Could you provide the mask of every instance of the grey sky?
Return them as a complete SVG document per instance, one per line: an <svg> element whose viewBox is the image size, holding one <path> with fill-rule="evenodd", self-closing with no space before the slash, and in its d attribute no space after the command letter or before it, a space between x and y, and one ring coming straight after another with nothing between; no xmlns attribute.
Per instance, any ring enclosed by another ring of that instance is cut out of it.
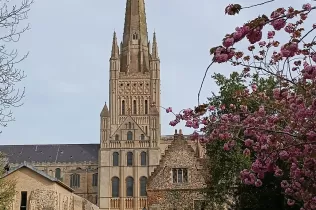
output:
<svg viewBox="0 0 316 210"><path fill-rule="evenodd" d="M17 46L21 53L31 52L29 56L20 66L25 72L27 76L22 85L26 87L26 96L24 100L24 106L13 110L16 120L8 125L0 136L1 144L43 144L66 143L99 143L99 115L104 102L108 100L108 71L113 29L117 32L119 40L121 40L124 21L125 5L125 0L95 0L91 1L75 0L36 0L30 11L28 21L31 25L31 30L24 34ZM309 1L286 0L280 0L274 3L260 7L242 11L239 16L224 16L224 8L230 3L237 2L243 5L248 5L250 1L204 0L187 1L179 0L146 0L146 6L148 33L151 41L153 31L156 30L161 64L161 104L166 107L172 106L175 111L183 108L192 107L197 104L197 94L205 69L210 62L209 49L220 44L225 34L233 31L235 27L263 13L271 14L272 8L292 5L300 8L303 3ZM169 121L174 118L162 111L162 134L173 134L175 128L168 126ZM218 91L209 76L203 89L201 97L204 101L211 91ZM211 72L221 72L228 74L233 69L226 65L212 67ZM255 0L251 3L259 3L263 0Z"/></svg>

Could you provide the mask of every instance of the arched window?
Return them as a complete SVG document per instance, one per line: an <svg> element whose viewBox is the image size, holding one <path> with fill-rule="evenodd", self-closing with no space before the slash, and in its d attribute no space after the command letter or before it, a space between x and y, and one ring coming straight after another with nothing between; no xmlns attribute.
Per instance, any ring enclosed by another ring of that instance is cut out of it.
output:
<svg viewBox="0 0 316 210"><path fill-rule="evenodd" d="M148 114L148 100L145 100L145 114Z"/></svg>
<svg viewBox="0 0 316 210"><path fill-rule="evenodd" d="M61 179L61 169L60 168L56 168L55 171L55 178L59 180Z"/></svg>
<svg viewBox="0 0 316 210"><path fill-rule="evenodd" d="M133 140L133 135L132 131L128 131L127 134L127 140Z"/></svg>
<svg viewBox="0 0 316 210"><path fill-rule="evenodd" d="M92 175L92 186L96 187L97 185L98 187L98 173L96 173Z"/></svg>
<svg viewBox="0 0 316 210"><path fill-rule="evenodd" d="M126 180L126 196L129 197L133 197L134 187L134 179L131 177L127 177Z"/></svg>
<svg viewBox="0 0 316 210"><path fill-rule="evenodd" d="M133 35L133 40L137 40L138 38L136 31Z"/></svg>
<svg viewBox="0 0 316 210"><path fill-rule="evenodd" d="M146 166L147 164L147 153L145 152L141 152L140 156L141 158L141 166Z"/></svg>
<svg viewBox="0 0 316 210"><path fill-rule="evenodd" d="M147 196L146 187L147 182L147 178L143 176L143 177L140 178L140 196Z"/></svg>
<svg viewBox="0 0 316 210"><path fill-rule="evenodd" d="M127 155L127 166L133 166L133 153L132 152L128 152Z"/></svg>
<svg viewBox="0 0 316 210"><path fill-rule="evenodd" d="M70 177L70 187L73 188L79 188L80 186L80 175L78 174L71 174Z"/></svg>
<svg viewBox="0 0 316 210"><path fill-rule="evenodd" d="M143 134L141 134L140 138L141 136L141 140L145 140L145 135Z"/></svg>
<svg viewBox="0 0 316 210"><path fill-rule="evenodd" d="M128 124L128 129L132 129L132 125L130 121Z"/></svg>
<svg viewBox="0 0 316 210"><path fill-rule="evenodd" d="M119 166L119 153L118 152L114 152L113 155L113 166Z"/></svg>
<svg viewBox="0 0 316 210"><path fill-rule="evenodd" d="M119 135L117 133L115 136L115 140L119 141L117 140L119 140Z"/></svg>
<svg viewBox="0 0 316 210"><path fill-rule="evenodd" d="M133 114L137 114L137 104L135 99L133 102Z"/></svg>
<svg viewBox="0 0 316 210"><path fill-rule="evenodd" d="M118 177L113 177L112 180L112 197L119 197L119 185L120 187L119 181L120 181Z"/></svg>
<svg viewBox="0 0 316 210"><path fill-rule="evenodd" d="M123 99L121 104L122 104L121 110L122 108L122 115L125 115L125 101Z"/></svg>

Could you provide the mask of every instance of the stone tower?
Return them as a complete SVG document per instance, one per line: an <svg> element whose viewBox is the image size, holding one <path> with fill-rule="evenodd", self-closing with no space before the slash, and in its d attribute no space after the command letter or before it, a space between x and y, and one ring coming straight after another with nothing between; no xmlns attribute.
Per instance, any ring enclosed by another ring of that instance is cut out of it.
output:
<svg viewBox="0 0 316 210"><path fill-rule="evenodd" d="M110 60L109 99L109 109L106 103L100 115L101 120L100 129L99 176L98 203L101 209L141 209L147 205L146 185L149 175L159 163L160 155L160 140L161 136L160 121L160 60L158 54L158 50L155 32L153 35L152 47L148 39L145 6L144 0L127 0L126 6L124 30L122 42L118 45L116 33L113 34L112 49Z"/></svg>

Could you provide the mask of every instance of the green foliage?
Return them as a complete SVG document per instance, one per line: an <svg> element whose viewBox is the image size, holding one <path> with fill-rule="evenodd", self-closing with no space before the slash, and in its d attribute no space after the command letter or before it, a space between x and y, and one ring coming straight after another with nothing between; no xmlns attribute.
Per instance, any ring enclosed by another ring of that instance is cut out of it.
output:
<svg viewBox="0 0 316 210"><path fill-rule="evenodd" d="M4 169L5 159L3 155L3 154L0 153L0 209L8 209L7 207L11 204L14 198L15 192L15 181L7 180L6 180L2 178L5 172Z"/></svg>
<svg viewBox="0 0 316 210"><path fill-rule="evenodd" d="M246 206L251 209L258 209L259 206L257 205L258 199L263 199L262 195L266 192L270 192L280 190L269 187L256 188L251 186L240 185L239 175L240 171L246 168L249 168L251 161L251 157L246 157L242 154L244 149L243 136L243 132L241 131L240 139L236 141L236 145L232 151L224 151L223 147L226 141L216 140L207 144L207 154L209 158L209 170L210 180L208 180L209 188L208 186L207 193L209 202L215 206L219 206L227 201L227 196L235 197L239 198L237 203L235 203L235 208L242 209L244 208L241 206ZM220 74L214 74L213 77L216 83L220 88L218 96L213 93L213 96L209 98L209 104L217 107L224 104L226 108L223 110L217 110L216 114L218 118L220 115L234 111L230 106L230 103L238 107L240 105L247 105L249 111L253 111L257 110L261 104L260 101L254 100L242 101L238 96L241 92L243 90L252 84L256 84L259 91L265 90L267 96L272 96L273 90L277 85L277 83L272 77L268 78L263 78L256 74L253 75L247 79L241 74L237 72L233 72L228 78ZM275 179L273 176L269 182L275 183ZM265 195L265 199L269 199Z"/></svg>

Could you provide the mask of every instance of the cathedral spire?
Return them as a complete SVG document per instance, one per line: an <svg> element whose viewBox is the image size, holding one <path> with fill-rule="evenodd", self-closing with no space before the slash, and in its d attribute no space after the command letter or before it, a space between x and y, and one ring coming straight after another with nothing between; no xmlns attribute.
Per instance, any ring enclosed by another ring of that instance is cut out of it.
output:
<svg viewBox="0 0 316 210"><path fill-rule="evenodd" d="M146 19L145 6L144 0L126 0L125 24L124 25L123 43L123 47L127 47L128 46L130 41L133 40L140 40L141 43L145 46L147 46L148 42L147 27Z"/></svg>

